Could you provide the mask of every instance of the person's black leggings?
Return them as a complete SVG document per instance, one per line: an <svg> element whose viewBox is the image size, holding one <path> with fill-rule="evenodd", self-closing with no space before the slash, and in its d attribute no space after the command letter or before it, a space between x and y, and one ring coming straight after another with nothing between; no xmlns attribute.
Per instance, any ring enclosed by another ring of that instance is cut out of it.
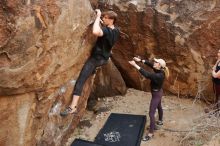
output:
<svg viewBox="0 0 220 146"><path fill-rule="evenodd" d="M163 119L163 111L161 103L162 96L163 94L163 90L161 89L158 91L151 91L152 97L150 105L149 115L150 119L150 127L149 132L152 133L153 133L153 132L155 128L155 115L156 109L158 109L159 119L161 122Z"/></svg>
<svg viewBox="0 0 220 146"><path fill-rule="evenodd" d="M73 95L81 96L82 90L85 82L88 78L88 77L94 73L95 73L96 68L103 65L107 63L107 60L102 57L103 56L99 56L95 58L94 57L90 57L86 62L83 67L77 80L74 88Z"/></svg>
<svg viewBox="0 0 220 146"><path fill-rule="evenodd" d="M218 109L220 109L220 85L218 84L214 84L215 92L216 97L215 102L217 110Z"/></svg>

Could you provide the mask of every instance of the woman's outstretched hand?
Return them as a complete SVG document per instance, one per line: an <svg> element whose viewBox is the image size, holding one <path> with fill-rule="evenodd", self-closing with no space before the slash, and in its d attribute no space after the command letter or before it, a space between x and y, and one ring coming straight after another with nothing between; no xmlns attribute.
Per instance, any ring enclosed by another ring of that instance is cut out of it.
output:
<svg viewBox="0 0 220 146"><path fill-rule="evenodd" d="M130 65L134 66L136 65L136 62L133 60L128 62L130 63L128 64L132 64Z"/></svg>
<svg viewBox="0 0 220 146"><path fill-rule="evenodd" d="M135 67L135 68L139 70L140 68L133 59L132 61L129 61L129 65L130 64Z"/></svg>
<svg viewBox="0 0 220 146"><path fill-rule="evenodd" d="M141 61L141 58L139 57L134 57L133 60L139 62Z"/></svg>

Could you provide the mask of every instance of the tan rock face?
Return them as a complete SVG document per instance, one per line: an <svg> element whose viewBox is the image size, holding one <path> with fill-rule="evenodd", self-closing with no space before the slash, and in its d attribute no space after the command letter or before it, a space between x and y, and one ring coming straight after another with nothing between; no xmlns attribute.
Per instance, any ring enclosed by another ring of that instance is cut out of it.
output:
<svg viewBox="0 0 220 146"><path fill-rule="evenodd" d="M5 2L5 8L0 10L2 18L1 23L3 27L1 27L1 35L0 39L1 45L1 50L0 54L2 65L1 63L0 73L3 78L0 79L0 94L9 94L24 93L28 91L32 91L38 89L54 87L58 86L70 77L70 74L74 79L78 75L74 75L71 71L73 65L82 66L83 62L87 57L90 50L91 46L95 39L94 36L91 40L91 33L89 33L92 27L88 27L92 21L93 12L89 2L88 1L78 2L71 1L69 2L64 1L62 2L54 0L47 1L43 1L37 2L27 1L23 3L19 1L9 1ZM83 17L78 15L77 14L83 13Z"/></svg>
<svg viewBox="0 0 220 146"><path fill-rule="evenodd" d="M87 101L90 94L95 76L95 74L86 81L82 95L79 101L78 109L79 111L76 116L71 115L63 119L59 114L71 101L74 85L84 63L89 56L96 39L91 33L92 23L94 20L94 12L88 0L78 1L71 1L50 0L42 1L28 0L24 1L16 0L0 1L0 4L0 91L0 112L2 113L0 119L1 130L0 135L0 146L7 146L11 145L18 146L31 145L48 146L60 146L66 143L70 133L74 130L83 114L86 107ZM102 78L107 79L106 75L111 74L110 79L103 83L108 86L118 85L108 89L108 92L114 91L116 93L126 92L126 87L124 82L115 66L112 63L109 68L103 69L102 76L97 76L96 80L103 81ZM116 79L122 84L111 83L107 83Z"/></svg>
<svg viewBox="0 0 220 146"><path fill-rule="evenodd" d="M94 83L93 89L91 93L91 98L104 97L119 95L123 95L125 94L127 90L126 85L120 73L114 64L110 59L109 62L105 65L102 67L97 69L97 71Z"/></svg>
<svg viewBox="0 0 220 146"><path fill-rule="evenodd" d="M91 23L94 19L94 14L89 1L60 1L56 0L38 1L30 1L10 0L0 2L0 77L0 105L1 119L0 146L6 146L13 145L17 146L32 145L45 145L50 146L62 145L66 140L70 131L75 128L86 107L87 100L91 89L92 82L94 77L89 78L85 85L83 94L79 106L79 112L77 116L70 116L62 119L59 115L61 109L68 105L71 100L71 95L75 81L85 61L89 55L96 38L91 35Z"/></svg>
<svg viewBox="0 0 220 146"><path fill-rule="evenodd" d="M26 134L31 131L31 125L32 121L31 110L30 110L35 100L35 95L32 93L27 93L22 96L22 98L20 98L21 96L0 97L1 108L0 111L2 113L0 117L1 123L0 121L1 126L0 141L0 145L2 146L17 145L25 145L27 141L31 141L33 136L32 133Z"/></svg>

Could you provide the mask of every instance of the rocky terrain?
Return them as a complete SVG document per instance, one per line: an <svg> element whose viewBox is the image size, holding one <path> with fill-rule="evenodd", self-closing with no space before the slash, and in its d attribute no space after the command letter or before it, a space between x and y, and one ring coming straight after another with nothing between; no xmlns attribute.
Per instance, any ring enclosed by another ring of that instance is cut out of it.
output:
<svg viewBox="0 0 220 146"><path fill-rule="evenodd" d="M157 128L160 129L155 131L153 139L147 142L142 141L140 146L207 146L216 146L220 145L220 132L219 119L220 113L218 116L204 113L204 109L208 107L200 100L195 98L195 99L178 98L178 97L165 94L162 99L162 104L164 111L164 125ZM66 144L68 146L77 138L89 141L93 141L111 113L120 113L140 115L146 115L147 119L145 129L145 133L149 132L148 131L149 123L149 118L148 114L149 110L149 105L151 97L151 93L137 90L133 89L128 89L127 94L123 96L118 96L108 97L102 98L95 102L94 101L90 101L87 109L79 124L72 135L71 135ZM156 112L156 119L158 118Z"/></svg>

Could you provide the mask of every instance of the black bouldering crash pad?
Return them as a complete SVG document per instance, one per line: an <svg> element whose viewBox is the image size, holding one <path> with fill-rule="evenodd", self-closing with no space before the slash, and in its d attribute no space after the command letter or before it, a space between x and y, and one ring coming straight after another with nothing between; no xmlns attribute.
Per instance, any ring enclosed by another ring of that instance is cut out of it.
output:
<svg viewBox="0 0 220 146"><path fill-rule="evenodd" d="M105 146L140 146L142 135L144 131L146 120L146 116L144 115L136 115L126 114L112 113L108 118L104 126L103 127L99 132L95 139L95 143L101 144Z"/></svg>
<svg viewBox="0 0 220 146"><path fill-rule="evenodd" d="M104 145L97 144L93 142L88 141L80 139L75 139L71 145L72 146L102 146Z"/></svg>

